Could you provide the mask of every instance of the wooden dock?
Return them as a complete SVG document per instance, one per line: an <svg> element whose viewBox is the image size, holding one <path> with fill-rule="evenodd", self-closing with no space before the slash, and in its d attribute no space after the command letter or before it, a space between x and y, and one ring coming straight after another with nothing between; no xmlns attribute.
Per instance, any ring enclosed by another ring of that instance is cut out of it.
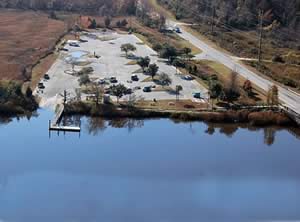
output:
<svg viewBox="0 0 300 222"><path fill-rule="evenodd" d="M63 116L64 112L64 105L62 104L58 106L58 110L57 110L54 118L51 122L51 120L49 120L49 131L53 131L74 132L79 132L81 131L81 127L79 126L62 126L61 127L60 122Z"/></svg>
<svg viewBox="0 0 300 222"><path fill-rule="evenodd" d="M80 127L72 126L59 126L51 125L49 128L50 131L57 131L72 132L80 132L81 130L81 128Z"/></svg>

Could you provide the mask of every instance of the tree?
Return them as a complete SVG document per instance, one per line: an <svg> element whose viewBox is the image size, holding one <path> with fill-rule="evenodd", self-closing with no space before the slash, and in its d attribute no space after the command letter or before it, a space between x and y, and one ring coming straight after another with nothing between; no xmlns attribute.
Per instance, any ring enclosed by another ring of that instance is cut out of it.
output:
<svg viewBox="0 0 300 222"><path fill-rule="evenodd" d="M57 16L55 12L53 11L51 11L49 17L52 19L57 20Z"/></svg>
<svg viewBox="0 0 300 222"><path fill-rule="evenodd" d="M125 19L123 19L120 24L122 28L123 27L126 27L128 25L128 21Z"/></svg>
<svg viewBox="0 0 300 222"><path fill-rule="evenodd" d="M267 104L272 106L280 104L279 103L279 96L278 87L275 85L274 85L268 90L267 97Z"/></svg>
<svg viewBox="0 0 300 222"><path fill-rule="evenodd" d="M185 56L186 59L190 58L191 55L190 55L192 51L190 48L186 47L184 48L183 48L182 52Z"/></svg>
<svg viewBox="0 0 300 222"><path fill-rule="evenodd" d="M80 88L76 88L75 90L76 98L77 101L81 101L81 89Z"/></svg>
<svg viewBox="0 0 300 222"><path fill-rule="evenodd" d="M116 26L119 28L121 28L121 21L120 20L116 22Z"/></svg>
<svg viewBox="0 0 300 222"><path fill-rule="evenodd" d="M161 57L163 58L167 58L170 64L171 63L172 63L174 59L178 56L178 53L175 47L168 45L170 44L165 44L164 43L163 48L161 51Z"/></svg>
<svg viewBox="0 0 300 222"><path fill-rule="evenodd" d="M82 85L86 85L91 82L89 77L88 74L84 74L80 76L79 80L79 84Z"/></svg>
<svg viewBox="0 0 300 222"><path fill-rule="evenodd" d="M102 102L104 93L104 89L103 86L99 86L95 84L94 84L92 88L92 91L94 95L96 105L100 104L98 103L101 102Z"/></svg>
<svg viewBox="0 0 300 222"><path fill-rule="evenodd" d="M116 26L119 28L124 27L126 27L128 23L126 19L122 19L124 20L119 20L116 22Z"/></svg>
<svg viewBox="0 0 300 222"><path fill-rule="evenodd" d="M243 89L247 94L248 96L252 96L253 92L252 89L253 91L252 82L250 80L246 80L243 85Z"/></svg>
<svg viewBox="0 0 300 222"><path fill-rule="evenodd" d="M159 76L159 81L160 83L163 87L166 86L170 85L172 83L172 79L165 73L161 73Z"/></svg>
<svg viewBox="0 0 300 222"><path fill-rule="evenodd" d="M97 24L95 19L94 19L90 21L92 22L91 23L89 27L91 29L96 29L97 28Z"/></svg>
<svg viewBox="0 0 300 222"><path fill-rule="evenodd" d="M32 96L32 91L30 87L27 87L26 90L25 94L27 98L31 98Z"/></svg>
<svg viewBox="0 0 300 222"><path fill-rule="evenodd" d="M179 99L180 91L184 90L182 89L184 88L180 85L176 85L175 92L176 90L176 98L177 102Z"/></svg>
<svg viewBox="0 0 300 222"><path fill-rule="evenodd" d="M158 23L158 27L159 31L163 30L165 28L166 24L166 17L164 15L160 15Z"/></svg>
<svg viewBox="0 0 300 222"><path fill-rule="evenodd" d="M238 81L237 76L238 78L238 73L234 71L232 72L231 72L229 80L227 81L223 91L224 95L224 99L229 100L227 101L232 101L239 97L240 95L238 85Z"/></svg>
<svg viewBox="0 0 300 222"><path fill-rule="evenodd" d="M126 54L126 58L128 56L128 52L132 51L136 51L136 47L133 45L129 43L121 45L121 51L125 52Z"/></svg>
<svg viewBox="0 0 300 222"><path fill-rule="evenodd" d="M142 69L144 73L145 71L145 69L149 66L150 62L150 58L148 56L146 57L140 57L137 62L137 63Z"/></svg>
<svg viewBox="0 0 300 222"><path fill-rule="evenodd" d="M109 28L109 27L111 23L111 18L107 16L105 19L104 24L105 22L105 27L108 28Z"/></svg>
<svg viewBox="0 0 300 222"><path fill-rule="evenodd" d="M223 91L223 88L221 84L217 81L210 80L209 85L210 94L211 98L218 99L221 95Z"/></svg>
<svg viewBox="0 0 300 222"><path fill-rule="evenodd" d="M130 94L127 101L126 102L127 108L130 109L134 108L138 99L136 95L134 94Z"/></svg>
<svg viewBox="0 0 300 222"><path fill-rule="evenodd" d="M117 97L117 101L119 104L119 99L126 94L127 90L127 88L122 84L117 84L119 85L114 85L110 87L111 94Z"/></svg>
<svg viewBox="0 0 300 222"><path fill-rule="evenodd" d="M153 81L154 79L154 78L157 73L159 69L159 67L155 64L150 64L148 70L148 71L152 78Z"/></svg>

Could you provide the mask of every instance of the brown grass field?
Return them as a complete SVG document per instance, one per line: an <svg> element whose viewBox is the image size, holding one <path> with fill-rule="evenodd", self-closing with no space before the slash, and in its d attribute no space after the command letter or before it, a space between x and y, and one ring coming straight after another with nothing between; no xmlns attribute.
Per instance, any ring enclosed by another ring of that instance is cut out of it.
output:
<svg viewBox="0 0 300 222"><path fill-rule="evenodd" d="M19 80L23 81L30 80L31 76L31 70L33 65L38 62L41 57L43 57L53 50L57 41L64 33L67 27L63 21L49 19L47 14L39 12L27 11L6 10L0 9L0 80Z"/></svg>

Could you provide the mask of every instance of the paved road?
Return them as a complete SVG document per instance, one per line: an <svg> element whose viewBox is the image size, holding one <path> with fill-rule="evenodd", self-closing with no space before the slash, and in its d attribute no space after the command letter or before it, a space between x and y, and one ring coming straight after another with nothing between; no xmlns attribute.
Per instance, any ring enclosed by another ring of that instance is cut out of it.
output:
<svg viewBox="0 0 300 222"><path fill-rule="evenodd" d="M185 30L182 24L169 20L168 23L172 26L176 25L181 26L182 34L178 34L183 38L191 43L195 46L202 50L206 55L219 62L231 69L237 71L240 75L254 83L261 88L267 91L273 84L272 82L264 78L253 72L241 64L236 61L229 55L215 49ZM282 87L278 86L279 90L279 97L282 102L288 107L299 114L300 114L300 95L292 91Z"/></svg>

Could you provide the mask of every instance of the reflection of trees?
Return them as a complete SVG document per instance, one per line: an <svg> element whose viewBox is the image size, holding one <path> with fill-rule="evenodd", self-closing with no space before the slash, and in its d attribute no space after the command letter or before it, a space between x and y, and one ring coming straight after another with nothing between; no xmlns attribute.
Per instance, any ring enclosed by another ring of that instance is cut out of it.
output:
<svg viewBox="0 0 300 222"><path fill-rule="evenodd" d="M129 133L130 132L135 128L140 128L144 126L144 122L143 120L133 119L122 118L118 119L115 119L109 120L108 125L114 128L128 128Z"/></svg>
<svg viewBox="0 0 300 222"><path fill-rule="evenodd" d="M71 125L75 126L79 126L80 125L80 121L81 117L79 115L76 115L72 116L63 116L62 120L61 121L61 125L67 126L71 126Z"/></svg>
<svg viewBox="0 0 300 222"><path fill-rule="evenodd" d="M208 123L207 126L207 128L205 132L206 133L210 135L213 135L215 133L216 129L219 129L219 132L222 134L224 134L229 137L232 137L237 130L239 129L239 125L237 124L222 124L212 123Z"/></svg>
<svg viewBox="0 0 300 222"><path fill-rule="evenodd" d="M10 123L15 119L15 120L19 121L23 118L25 118L29 121L32 117L37 117L39 116L37 112L34 112L30 113L26 113L25 115L13 116L12 117L6 116L1 116L0 114L0 126L2 125L6 125Z"/></svg>
<svg viewBox="0 0 300 222"><path fill-rule="evenodd" d="M239 128L237 124L224 124L220 129L220 133L222 133L231 138L235 133L238 129Z"/></svg>
<svg viewBox="0 0 300 222"><path fill-rule="evenodd" d="M195 134L196 132L196 131L193 127L192 123L190 123L190 125L189 129L192 134Z"/></svg>
<svg viewBox="0 0 300 222"><path fill-rule="evenodd" d="M106 128L105 120L101 118L89 118L88 120L87 127L88 133L93 135L95 136L99 134L104 131L107 127Z"/></svg>
<svg viewBox="0 0 300 222"><path fill-rule="evenodd" d="M12 121L12 118L6 117L0 117L0 127L2 125L6 125Z"/></svg>
<svg viewBox="0 0 300 222"><path fill-rule="evenodd" d="M215 133L215 129L213 125L208 125L208 126L205 132L206 133L210 135L213 135Z"/></svg>
<svg viewBox="0 0 300 222"><path fill-rule="evenodd" d="M144 121L142 120L132 119L122 118L116 119L106 120L102 118L94 118L94 117L88 119L87 128L88 133L94 135L94 136L97 135L105 130L106 130L107 126L109 126L113 128L127 128L130 133L134 128L140 128L144 126Z"/></svg>
<svg viewBox="0 0 300 222"><path fill-rule="evenodd" d="M274 143L276 134L276 129L271 127L269 128L265 128L264 131L264 143L270 146L271 145Z"/></svg>

